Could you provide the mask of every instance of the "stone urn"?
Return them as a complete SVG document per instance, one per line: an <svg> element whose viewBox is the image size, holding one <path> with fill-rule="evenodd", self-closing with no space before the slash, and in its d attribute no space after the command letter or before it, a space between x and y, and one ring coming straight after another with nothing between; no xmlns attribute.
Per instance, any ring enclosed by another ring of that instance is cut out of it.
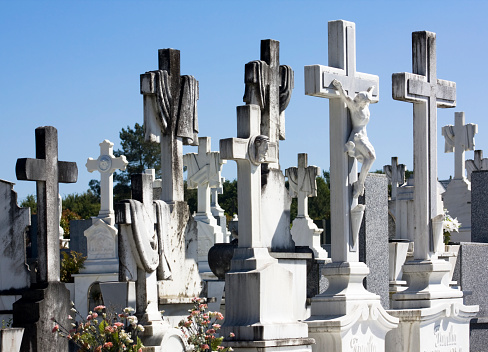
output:
<svg viewBox="0 0 488 352"><path fill-rule="evenodd" d="M211 270L214 274L220 280L225 280L225 274L230 271L231 265L231 261L234 253L234 249L237 248L237 241L233 241L230 243L217 243L212 247L210 249L208 253L208 263Z"/></svg>
<svg viewBox="0 0 488 352"><path fill-rule="evenodd" d="M20 350L23 335L24 331L24 328L6 328L4 329L0 329L0 352L19 352Z"/></svg>

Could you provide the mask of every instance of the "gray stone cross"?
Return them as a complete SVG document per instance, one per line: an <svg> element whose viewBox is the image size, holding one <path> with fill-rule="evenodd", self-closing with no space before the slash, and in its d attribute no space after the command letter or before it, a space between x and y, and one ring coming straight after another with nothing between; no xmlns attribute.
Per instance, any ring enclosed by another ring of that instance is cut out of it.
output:
<svg viewBox="0 0 488 352"><path fill-rule="evenodd" d="M308 218L308 197L317 197L316 177L320 174L320 168L316 166L308 166L308 156L305 152L298 154L298 167L293 167L286 169L286 175L289 180L290 196L298 198L297 218L305 217Z"/></svg>
<svg viewBox="0 0 488 352"><path fill-rule="evenodd" d="M159 70L147 72L141 75L141 93L144 97L144 117L145 139L161 143L161 167L163 183L160 198L170 204L184 200L183 183L183 145L198 145L198 122L197 118L198 82L191 76L180 76L180 51L173 49L162 49L158 51L159 61Z"/></svg>
<svg viewBox="0 0 488 352"><path fill-rule="evenodd" d="M475 150L474 153L474 159L472 160L466 160L466 165L467 177L470 182L471 180L471 175L473 171L486 170L488 170L488 158L483 158L483 151L481 150Z"/></svg>
<svg viewBox="0 0 488 352"><path fill-rule="evenodd" d="M239 247L248 248L254 248L263 247L260 230L261 212L261 163L277 162L277 157L275 153L276 149L271 147L273 143L268 141L266 136L260 135L260 120L261 116L259 106L252 104L237 107L237 138L220 139L220 155L223 160L235 160L237 164L238 180Z"/></svg>
<svg viewBox="0 0 488 352"><path fill-rule="evenodd" d="M445 138L446 144L446 153L455 151L455 172L454 179L464 179L465 161L465 151L474 150L475 147L474 136L478 131L478 124L465 124L465 112L455 112L455 126L447 125L442 128L442 134Z"/></svg>
<svg viewBox="0 0 488 352"><path fill-rule="evenodd" d="M391 157L391 165L385 165L383 168L384 172L387 176L388 180L392 187L391 195L391 199L395 201L397 194L397 188L405 183L405 174L406 166L403 164L398 164L398 157Z"/></svg>
<svg viewBox="0 0 488 352"><path fill-rule="evenodd" d="M443 212L438 201L437 178L437 107L445 108L456 107L456 83L438 79L436 73L436 37L435 33L424 31L412 33L412 59L413 73L396 73L392 75L392 94L394 99L413 103L414 157L414 171L415 236L415 259L429 259L434 249L432 245L432 218L439 216Z"/></svg>
<svg viewBox="0 0 488 352"><path fill-rule="evenodd" d="M59 226L59 209L58 205L59 183L76 183L78 175L78 170L75 162L58 161L58 141L56 128L49 126L35 128L36 142L36 159L26 158L18 159L16 165L16 174L18 180L36 181L38 212L37 216L38 220L38 264L37 279L38 283L59 282L60 278Z"/></svg>
<svg viewBox="0 0 488 352"><path fill-rule="evenodd" d="M114 225L113 194L113 173L117 170L125 170L128 163L125 156L114 157L113 152L113 143L108 140L104 140L100 145L100 155L98 159L88 158L86 165L87 169L90 173L94 171L99 171L101 175L100 191L101 201L101 206L98 218L110 218L110 225Z"/></svg>
<svg viewBox="0 0 488 352"><path fill-rule="evenodd" d="M331 84L334 79L338 79L351 98L361 91L367 91L369 87L374 86L371 103L376 103L379 98L379 78L375 75L356 72L356 56L355 23L339 20L328 22L328 66L319 65L305 66L305 94L330 99L329 105L330 127L330 183L344 187L332 187L330 196L334 203L331 207L331 240L332 244L331 253L333 262L359 262L359 255L357 248L357 234L352 228L360 228L352 223L352 210L357 208L358 203L357 198L352 198L352 185L357 179L357 161L347 155L344 146L348 140L351 130L351 123L348 109L341 99L338 90Z"/></svg>

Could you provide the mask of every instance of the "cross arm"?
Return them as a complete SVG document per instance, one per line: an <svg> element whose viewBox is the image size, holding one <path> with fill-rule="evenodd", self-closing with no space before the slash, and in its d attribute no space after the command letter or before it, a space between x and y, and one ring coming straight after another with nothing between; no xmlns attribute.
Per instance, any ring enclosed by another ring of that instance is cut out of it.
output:
<svg viewBox="0 0 488 352"><path fill-rule="evenodd" d="M234 138L228 138L220 140L220 155L221 159L226 160L238 160L247 158L248 144L248 139Z"/></svg>
<svg viewBox="0 0 488 352"><path fill-rule="evenodd" d="M35 181L46 181L47 178L46 173L45 163L45 159L20 158L16 162L16 176L18 180Z"/></svg>
<svg viewBox="0 0 488 352"><path fill-rule="evenodd" d="M58 161L58 182L61 183L76 183L77 181L78 175L78 171L77 164L74 162Z"/></svg>
<svg viewBox="0 0 488 352"><path fill-rule="evenodd" d="M348 76L346 70L322 65L312 65L310 66L305 66L305 94L315 96L327 98L340 98L339 93L332 83L334 79L340 81L343 87L348 93L349 97L354 98L355 94L362 91L366 91L369 87L374 86L371 103L375 103L379 101L379 76L357 72L354 76Z"/></svg>

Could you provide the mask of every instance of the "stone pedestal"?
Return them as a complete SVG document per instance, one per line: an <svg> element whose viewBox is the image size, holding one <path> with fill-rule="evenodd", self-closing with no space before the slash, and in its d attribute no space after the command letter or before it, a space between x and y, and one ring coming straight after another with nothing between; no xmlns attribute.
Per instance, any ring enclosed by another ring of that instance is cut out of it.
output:
<svg viewBox="0 0 488 352"><path fill-rule="evenodd" d="M405 290L407 282L402 280L403 276L403 266L407 257L408 250L410 243L406 240L392 240L389 244L389 289L390 295Z"/></svg>
<svg viewBox="0 0 488 352"><path fill-rule="evenodd" d="M328 252L321 247L320 238L321 234L324 230L318 228L316 224L307 216L294 219L291 231L292 237L294 241L296 246L307 246L313 250L315 259L326 260L328 257Z"/></svg>
<svg viewBox="0 0 488 352"><path fill-rule="evenodd" d="M455 300L441 300L435 307L422 309L415 309L393 310L387 311L392 315L399 318L400 322L398 328L389 332L386 337L386 347L388 351L405 352L446 351L470 351L469 326L469 321L475 316L478 309L477 306L466 306Z"/></svg>
<svg viewBox="0 0 488 352"><path fill-rule="evenodd" d="M222 232L222 228L218 225L217 221L211 214L205 213L198 213L193 217L196 222L198 235L198 267L203 279L214 279L216 278L211 271L208 262L208 253L211 247L216 243L224 243L224 236Z"/></svg>
<svg viewBox="0 0 488 352"><path fill-rule="evenodd" d="M329 288L323 293L313 298L311 309L312 316L306 321L309 327L309 337L314 338L317 343L311 347L314 352L329 351L385 351L384 340L387 332L397 327L398 320L387 313L381 305L380 296L367 291L363 285L364 277L369 273L369 269L364 263L358 262L346 263L348 262L326 264L321 272L329 281Z"/></svg>
<svg viewBox="0 0 488 352"><path fill-rule="evenodd" d="M64 284L59 282L49 282L49 283L33 285L30 290L22 294L22 298L13 304L14 317L13 322L13 327L21 327L25 328L24 334L21 347L21 352L62 351L68 351L68 340L62 337L58 334L53 334L52 330L55 324L51 321L51 317L55 317L57 321L65 327L69 326L68 316L70 313L70 295Z"/></svg>
<svg viewBox="0 0 488 352"><path fill-rule="evenodd" d="M464 178L460 179L452 179L446 190L442 195L444 206L448 211L450 216L457 219L461 224L461 227L458 232L451 232L450 242L464 242L471 241L471 184Z"/></svg>

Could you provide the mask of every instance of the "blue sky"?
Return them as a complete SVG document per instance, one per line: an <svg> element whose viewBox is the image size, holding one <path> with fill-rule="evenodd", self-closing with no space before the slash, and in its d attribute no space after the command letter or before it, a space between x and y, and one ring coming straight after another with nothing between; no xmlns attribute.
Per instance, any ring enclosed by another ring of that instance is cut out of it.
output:
<svg viewBox="0 0 488 352"><path fill-rule="evenodd" d="M99 142L109 138L118 149L120 128L143 122L142 97L139 92L139 74L157 68L157 49L170 47L181 50L181 73L194 75L200 82L199 118L200 136L212 137L212 150L218 150L218 139L236 136L236 105L242 105L244 64L259 58L260 39L279 39L281 63L289 65L295 70L295 88L286 113L287 139L279 144L282 169L296 165L298 153L309 153L309 163L327 170L329 166L328 100L304 95L303 66L314 64L327 64L327 21L345 19L356 23L357 53L357 70L380 76L380 103L371 106L371 121L368 127L369 137L376 150L377 159L371 170L381 169L395 155L409 170L413 168L412 104L395 101L391 98L391 74L395 72L411 72L411 31L429 30L437 33L437 78L455 81L457 85L457 108L438 110L438 144L439 178L445 179L454 174L454 154L444 154L444 141L439 129L446 124L454 124L454 111L466 111L466 121L480 125L475 148L488 150L488 122L483 111L486 98L488 28L485 24L488 2L482 1L414 1L107 1L0 1L0 178L14 182L20 200L35 192L35 183L15 180L16 158L35 157L34 131L37 126L52 125L59 130L59 160L78 162L79 178L78 184L62 185L59 191L64 194L85 192L90 179L100 177L85 170L87 157L99 157ZM229 162L224 166L223 175L231 180L236 177L235 163ZM195 152L196 148L187 147L184 152ZM467 159L473 158L473 152L466 152Z"/></svg>

